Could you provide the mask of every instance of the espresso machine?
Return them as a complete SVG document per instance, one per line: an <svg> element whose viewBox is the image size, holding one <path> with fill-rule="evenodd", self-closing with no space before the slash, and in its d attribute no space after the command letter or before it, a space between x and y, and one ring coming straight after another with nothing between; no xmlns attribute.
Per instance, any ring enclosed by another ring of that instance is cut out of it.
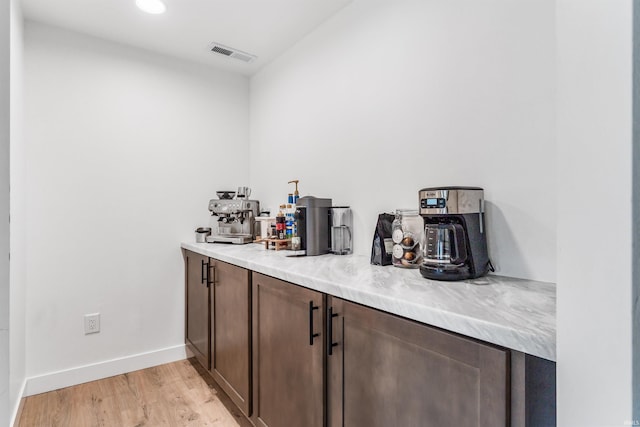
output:
<svg viewBox="0 0 640 427"><path fill-rule="evenodd" d="M209 210L213 216L218 216L216 224L212 228L212 234L206 237L207 243L214 243L218 242L240 244L251 243L255 237L255 219L260 213L259 201L242 198L229 198L229 195L223 196L219 199L212 199L209 203Z"/></svg>
<svg viewBox="0 0 640 427"><path fill-rule="evenodd" d="M484 217L484 204L483 189L476 187L438 187L419 190L419 202L420 214L423 218L425 230L423 252L423 259L420 271L423 277L436 280L451 281L475 278L487 274L491 266L488 255Z"/></svg>

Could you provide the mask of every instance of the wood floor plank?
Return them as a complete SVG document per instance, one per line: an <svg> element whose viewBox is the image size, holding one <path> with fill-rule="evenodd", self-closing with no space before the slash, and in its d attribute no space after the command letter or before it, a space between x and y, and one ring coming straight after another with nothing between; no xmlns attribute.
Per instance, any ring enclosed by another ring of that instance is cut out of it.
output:
<svg viewBox="0 0 640 427"><path fill-rule="evenodd" d="M251 425L225 394L214 383L208 375L196 362L185 360L130 373L24 398L22 411L15 427L184 427L198 427L202 426L223 427L246 427Z"/></svg>

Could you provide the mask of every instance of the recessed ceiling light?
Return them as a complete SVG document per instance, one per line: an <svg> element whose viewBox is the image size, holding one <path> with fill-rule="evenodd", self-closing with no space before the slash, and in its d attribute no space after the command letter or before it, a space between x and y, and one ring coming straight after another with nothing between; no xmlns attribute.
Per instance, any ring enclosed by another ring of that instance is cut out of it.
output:
<svg viewBox="0 0 640 427"><path fill-rule="evenodd" d="M138 8L145 12L152 14L161 14L166 11L166 7L164 3L160 0L136 0L136 4Z"/></svg>

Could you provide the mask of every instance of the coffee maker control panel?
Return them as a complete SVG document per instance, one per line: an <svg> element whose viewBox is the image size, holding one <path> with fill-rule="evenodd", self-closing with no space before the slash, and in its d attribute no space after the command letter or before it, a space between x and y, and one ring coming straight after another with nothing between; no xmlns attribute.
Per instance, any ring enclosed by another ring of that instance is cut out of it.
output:
<svg viewBox="0 0 640 427"><path fill-rule="evenodd" d="M421 208L430 209L441 209L446 207L446 199L442 198L426 198L421 200Z"/></svg>
<svg viewBox="0 0 640 427"><path fill-rule="evenodd" d="M468 214L477 213L484 213L484 204L483 189L476 187L439 187L435 188L426 188L419 191L419 197L420 215Z"/></svg>

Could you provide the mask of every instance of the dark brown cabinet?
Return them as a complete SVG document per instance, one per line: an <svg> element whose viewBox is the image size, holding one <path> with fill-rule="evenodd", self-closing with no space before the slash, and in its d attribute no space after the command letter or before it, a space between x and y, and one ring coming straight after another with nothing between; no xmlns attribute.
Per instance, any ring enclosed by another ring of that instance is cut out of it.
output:
<svg viewBox="0 0 640 427"><path fill-rule="evenodd" d="M211 281L212 297L211 322L211 373L215 380L245 415L249 416L251 408L250 402L251 332L251 274L249 270L216 260L210 259L212 277Z"/></svg>
<svg viewBox="0 0 640 427"><path fill-rule="evenodd" d="M322 427L324 422L324 358L323 343L324 337L323 316L325 309L324 294L253 272L253 421L256 426L265 427L289 427L293 426Z"/></svg>
<svg viewBox="0 0 640 427"><path fill-rule="evenodd" d="M512 351L347 301L184 250L187 278L186 343L240 410L258 427L304 427L471 426L494 427L536 425L522 421L529 412L522 396L536 398L524 380L514 382L512 374L524 371L525 363L517 364L518 358L511 359Z"/></svg>
<svg viewBox="0 0 640 427"><path fill-rule="evenodd" d="M508 425L509 355L508 351L405 319L329 296L327 303L329 312L327 318L328 339L332 339L331 354L327 356L327 401L329 426L367 427L408 426L478 426L487 427Z"/></svg>
<svg viewBox="0 0 640 427"><path fill-rule="evenodd" d="M185 262L185 312L185 343L205 369L209 369L210 363L210 336L209 321L210 305L209 272L209 258L190 251L183 250L183 255Z"/></svg>
<svg viewBox="0 0 640 427"><path fill-rule="evenodd" d="M185 343L203 367L209 370L214 379L244 414L249 416L251 411L251 274L249 270L213 259L187 250L182 250L185 263Z"/></svg>
<svg viewBox="0 0 640 427"><path fill-rule="evenodd" d="M509 351L349 302L253 272L253 369L254 423L259 426L323 426L325 416L328 427L447 426L461 426L504 427L509 425Z"/></svg>

